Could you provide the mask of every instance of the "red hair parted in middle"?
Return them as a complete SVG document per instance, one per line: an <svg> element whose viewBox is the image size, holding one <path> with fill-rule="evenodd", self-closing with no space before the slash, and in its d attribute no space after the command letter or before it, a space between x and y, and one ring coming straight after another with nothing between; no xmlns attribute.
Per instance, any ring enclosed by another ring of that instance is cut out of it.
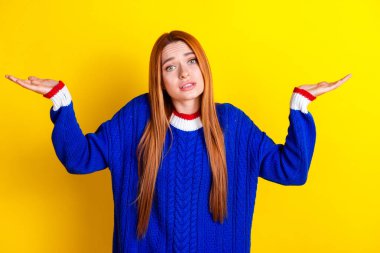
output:
<svg viewBox="0 0 380 253"><path fill-rule="evenodd" d="M149 73L149 98L151 113L151 117L147 124L137 149L138 165L139 188L137 200L138 202L138 215L137 234L138 238L142 238L147 231L154 193L157 175L162 160L164 159L163 150L167 130L171 130L169 126L169 120L174 108L170 97L167 92L163 89L164 86L162 76L162 52L166 45L178 41L184 41L194 52L204 79L204 90L200 97L200 111L206 145L212 172L212 183L209 200L210 210L214 220L222 223L227 214L227 170L224 139L223 133L218 120L213 95L213 91L211 70L205 53L199 42L191 35L185 32L176 30L169 33L165 33L158 38L153 47L150 58Z"/></svg>

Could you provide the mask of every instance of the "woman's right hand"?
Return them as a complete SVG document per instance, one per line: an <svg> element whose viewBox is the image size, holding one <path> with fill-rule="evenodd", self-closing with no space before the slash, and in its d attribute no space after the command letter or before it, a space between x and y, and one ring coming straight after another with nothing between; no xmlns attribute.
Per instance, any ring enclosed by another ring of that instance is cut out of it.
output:
<svg viewBox="0 0 380 253"><path fill-rule="evenodd" d="M35 92L43 95L47 93L55 86L59 83L59 81L48 79L41 79L34 76L29 76L27 80L20 79L15 77L11 75L5 75L5 77L14 82L25 88Z"/></svg>

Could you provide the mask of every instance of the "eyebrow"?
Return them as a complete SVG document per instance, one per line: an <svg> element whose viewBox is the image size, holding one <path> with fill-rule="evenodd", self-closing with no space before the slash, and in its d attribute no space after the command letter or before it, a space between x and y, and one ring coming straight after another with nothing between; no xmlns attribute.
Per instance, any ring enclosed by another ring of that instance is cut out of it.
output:
<svg viewBox="0 0 380 253"><path fill-rule="evenodd" d="M167 59L162 63L162 66L167 62L174 59L174 57L171 57ZM195 56L194 52L188 52L184 54L184 56L191 55L189 54L194 54Z"/></svg>

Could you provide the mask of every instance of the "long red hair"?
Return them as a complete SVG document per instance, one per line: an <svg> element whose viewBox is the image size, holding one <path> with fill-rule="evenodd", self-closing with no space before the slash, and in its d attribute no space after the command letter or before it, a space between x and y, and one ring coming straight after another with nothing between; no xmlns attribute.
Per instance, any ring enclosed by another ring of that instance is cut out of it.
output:
<svg viewBox="0 0 380 253"><path fill-rule="evenodd" d="M151 52L149 70L149 98L151 113L151 117L147 124L137 149L139 186L137 201L138 201L138 215L137 234L138 238L142 238L147 231L159 166L164 158L163 149L166 134L168 129L171 131L169 124L170 116L173 110L171 99L167 92L163 89L164 85L162 77L162 68L161 64L162 56L162 52L165 46L176 41L183 41L192 49L198 59L198 63L204 79L204 90L200 97L200 108L201 118L208 155L212 172L212 184L209 199L210 210L214 221L218 221L222 223L227 214L227 171L224 138L223 133L218 120L213 96L212 77L210 67L206 55L199 42L191 35L185 32L174 30L169 33L165 33L160 36L155 43Z"/></svg>

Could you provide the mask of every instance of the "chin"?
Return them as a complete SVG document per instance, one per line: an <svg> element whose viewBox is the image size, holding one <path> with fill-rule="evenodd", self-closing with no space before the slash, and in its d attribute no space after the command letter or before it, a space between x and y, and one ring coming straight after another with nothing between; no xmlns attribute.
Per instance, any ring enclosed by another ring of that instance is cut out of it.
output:
<svg viewBox="0 0 380 253"><path fill-rule="evenodd" d="M199 93L195 94L190 94L183 96L184 98L188 99L192 99L201 98L199 97L203 94L201 93L197 94Z"/></svg>
<svg viewBox="0 0 380 253"><path fill-rule="evenodd" d="M203 93L203 90L201 91L192 90L187 92L181 91L175 93L177 94L172 94L175 96L170 96L172 95L168 94L172 99L179 101L184 100L191 100L195 99L200 98Z"/></svg>

